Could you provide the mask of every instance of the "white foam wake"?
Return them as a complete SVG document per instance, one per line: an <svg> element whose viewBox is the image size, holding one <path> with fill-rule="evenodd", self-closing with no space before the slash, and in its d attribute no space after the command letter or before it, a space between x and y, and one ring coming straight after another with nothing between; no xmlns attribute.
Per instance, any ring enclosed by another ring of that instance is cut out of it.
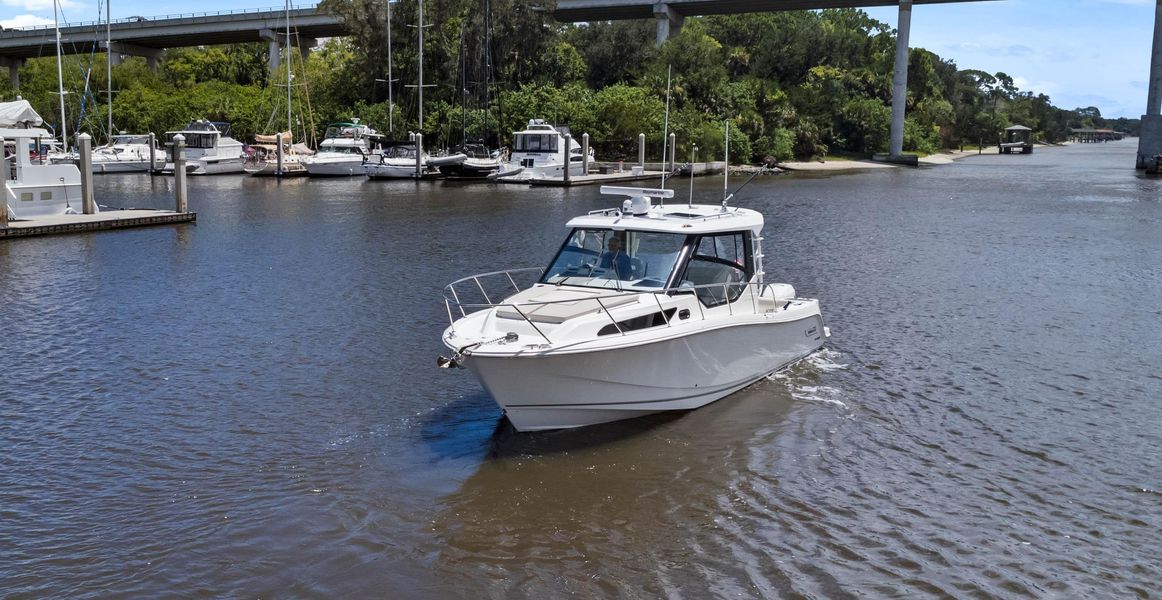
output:
<svg viewBox="0 0 1162 600"><path fill-rule="evenodd" d="M832 405L847 409L847 404L842 401L843 391L838 388L820 384L821 375L832 372L846 369L848 365L841 361L842 353L827 348L823 348L800 361L790 368L768 376L769 380L784 383L793 398L798 401Z"/></svg>

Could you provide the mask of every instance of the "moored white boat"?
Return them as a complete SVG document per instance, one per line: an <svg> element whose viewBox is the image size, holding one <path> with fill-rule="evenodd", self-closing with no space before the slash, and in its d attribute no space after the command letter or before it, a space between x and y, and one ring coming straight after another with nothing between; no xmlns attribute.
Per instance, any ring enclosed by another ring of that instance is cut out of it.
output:
<svg viewBox="0 0 1162 600"><path fill-rule="evenodd" d="M119 134L114 137L109 144L94 149L92 153L92 173L148 172L162 169L166 162L166 152L156 145L151 149L152 135L139 135Z"/></svg>
<svg viewBox="0 0 1162 600"><path fill-rule="evenodd" d="M368 155L363 166L365 175L371 179L397 179L418 178L433 174L431 167L428 163L429 156L425 151L417 155L417 148L415 142L383 142L381 151Z"/></svg>
<svg viewBox="0 0 1162 600"><path fill-rule="evenodd" d="M508 161L501 165L499 171L489 177L504 181L521 181L544 178L558 179L563 178L567 164L571 175L582 175L584 161L581 146L576 139L570 137L566 145L567 128L550 125L541 119L532 119L525 130L513 133L514 140L512 151ZM592 148L590 148L590 161L594 160Z"/></svg>
<svg viewBox="0 0 1162 600"><path fill-rule="evenodd" d="M369 141L377 136L375 130L364 124L360 124L358 119L354 119L350 122L333 123L329 126L316 154L306 157L301 161L310 176L349 176L366 174L363 166L365 158L371 151Z"/></svg>
<svg viewBox="0 0 1162 600"><path fill-rule="evenodd" d="M456 179L484 179L499 172L507 158L504 152L498 150L492 151L482 144L472 143L463 145L457 153L444 157L433 158L428 162L431 166L438 168L443 176Z"/></svg>
<svg viewBox="0 0 1162 600"><path fill-rule="evenodd" d="M243 171L252 176L294 177L306 176L308 173L303 161L314 153L309 147L300 143L292 143L293 133L288 132L271 135L255 135L255 143L248 147L243 163Z"/></svg>
<svg viewBox="0 0 1162 600"><path fill-rule="evenodd" d="M8 219L24 219L82 213L81 173L74 163L53 164L42 158L43 141L52 138L52 134L41 126L42 120L26 99L0 103L0 138L4 139L0 164L0 178L3 182L3 196L0 200L6 203ZM93 210L100 211L95 204Z"/></svg>
<svg viewBox="0 0 1162 600"><path fill-rule="evenodd" d="M548 269L505 271L465 278L447 286L444 296L451 324L444 332L442 342L456 353L441 363L471 368L518 431L579 427L666 411L694 409L728 395L816 351L827 336L817 300L796 297L793 286L764 282L761 245L762 215L753 210L712 205L650 206L649 197L670 197L673 191L606 187L601 191L632 196L621 208L598 211L570 220L568 236ZM532 275L531 286L518 283Z"/></svg>
<svg viewBox="0 0 1162 600"><path fill-rule="evenodd" d="M184 153L187 173L200 175L209 174L239 173L243 172L243 144L230 136L230 124L225 122L213 122L205 120L192 121L184 130L166 132L167 148L167 162L163 171L173 173L172 150L173 137L179 134L184 135L186 148Z"/></svg>

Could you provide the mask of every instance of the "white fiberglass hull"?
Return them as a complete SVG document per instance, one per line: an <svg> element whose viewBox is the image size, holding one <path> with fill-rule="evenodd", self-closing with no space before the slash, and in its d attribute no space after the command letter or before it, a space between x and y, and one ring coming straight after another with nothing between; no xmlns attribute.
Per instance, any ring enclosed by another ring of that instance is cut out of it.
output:
<svg viewBox="0 0 1162 600"><path fill-rule="evenodd" d="M317 156L304 159L302 163L309 175L313 177L331 177L365 175L364 162L362 155L349 155L337 158L321 157Z"/></svg>
<svg viewBox="0 0 1162 600"><path fill-rule="evenodd" d="M533 166L522 166L514 161L500 167L500 172L495 176L498 181L527 181L535 179L564 179L564 164L555 162L538 164L533 162ZM583 175L583 168L581 162L574 162L570 170L570 175ZM512 173L510 176L505 173Z"/></svg>
<svg viewBox="0 0 1162 600"><path fill-rule="evenodd" d="M578 427L625 419L665 411L694 409L713 402L795 362L821 347L825 338L823 320L817 312L792 321L769 320L759 316L746 322L590 352L564 351L503 356L474 353L466 357L465 365L473 370L519 432Z"/></svg>
<svg viewBox="0 0 1162 600"><path fill-rule="evenodd" d="M365 165L365 172L368 178L373 179L409 179L418 178L416 164L414 160L405 162L395 163L386 162L369 164ZM426 164L423 164L420 170L421 175L426 172Z"/></svg>
<svg viewBox="0 0 1162 600"><path fill-rule="evenodd" d="M215 159L190 159L186 161L186 169L188 174L195 175L206 175L221 174L244 173L244 163L242 157L238 157ZM174 166L172 162L165 164L163 171L172 175Z"/></svg>
<svg viewBox="0 0 1162 600"><path fill-rule="evenodd" d="M147 157L143 160L130 159L126 160L93 161L92 166L92 171L94 174L115 173L125 173L130 172L137 173L141 173L163 168L165 163L161 161L151 164Z"/></svg>

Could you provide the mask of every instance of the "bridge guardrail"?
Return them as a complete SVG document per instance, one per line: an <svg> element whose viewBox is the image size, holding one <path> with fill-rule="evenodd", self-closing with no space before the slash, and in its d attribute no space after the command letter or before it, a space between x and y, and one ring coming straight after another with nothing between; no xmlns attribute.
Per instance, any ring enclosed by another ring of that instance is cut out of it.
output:
<svg viewBox="0 0 1162 600"><path fill-rule="evenodd" d="M146 17L135 16L113 19L109 23L116 24L124 24L140 22L146 22L215 16L269 12L284 12L286 7L269 7L267 8L252 8L163 15L150 16ZM34 31L48 29L53 29L54 25L35 25L24 27L5 28L4 31ZM61 24L61 28L84 27L104 25L105 21L85 21L85 22ZM316 4L311 6L295 8L291 11L312 10L317 10Z"/></svg>

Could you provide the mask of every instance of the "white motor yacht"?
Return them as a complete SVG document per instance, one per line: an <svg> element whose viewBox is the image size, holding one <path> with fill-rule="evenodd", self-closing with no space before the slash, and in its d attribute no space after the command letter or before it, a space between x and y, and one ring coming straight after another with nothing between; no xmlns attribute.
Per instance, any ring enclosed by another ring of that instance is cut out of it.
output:
<svg viewBox="0 0 1162 600"><path fill-rule="evenodd" d="M2 200L6 203L9 219L26 219L78 213L82 212L81 175L75 163L52 164L44 158L44 141L52 139L52 134L41 126L42 120L26 100L0 103L0 137L4 140L0 170L4 192Z"/></svg>
<svg viewBox="0 0 1162 600"><path fill-rule="evenodd" d="M310 176L349 176L365 174L364 165L364 157L369 154L371 149L369 141L378 135L373 128L359 123L359 119L354 119L350 122L334 123L328 126L323 140L319 146L319 151L313 155L305 158L301 161Z"/></svg>
<svg viewBox="0 0 1162 600"><path fill-rule="evenodd" d="M568 132L567 128L550 125L541 119L531 119L524 131L514 132L514 145L509 159L492 178L504 181L521 181L542 178L563 178L565 165L569 165L570 175L582 175L583 163L582 148L576 139L570 138L567 145L565 136ZM593 152L590 148L590 160L593 161Z"/></svg>
<svg viewBox="0 0 1162 600"><path fill-rule="evenodd" d="M427 152L417 153L417 148L415 142L383 142L382 150L367 156L364 165L364 173L371 179L407 179L424 177L433 174L432 167L428 163L429 156Z"/></svg>
<svg viewBox="0 0 1162 600"><path fill-rule="evenodd" d="M828 335L817 300L797 297L793 286L764 281L761 242L763 216L754 210L712 205L651 205L650 198L671 197L673 191L603 186L602 192L629 196L620 208L597 211L569 220L566 239L548 267L497 272L464 278L445 287L444 298L451 324L443 333L443 343L455 353L439 365L470 367L519 432L585 426L666 411L695 409L732 393L807 356L822 346Z"/></svg>
<svg viewBox="0 0 1162 600"><path fill-rule="evenodd" d="M162 169L167 161L164 149L151 144L153 138L149 135L131 135L122 133L113 137L109 144L94 149L91 156L93 173L147 172Z"/></svg>
<svg viewBox="0 0 1162 600"><path fill-rule="evenodd" d="M185 137L185 156L187 173L199 175L210 174L239 173L243 172L243 144L230 136L230 123L198 120L190 123L184 130L166 132L167 150L167 162L163 170L172 173L173 169L172 154L172 142L175 135L180 134Z"/></svg>

